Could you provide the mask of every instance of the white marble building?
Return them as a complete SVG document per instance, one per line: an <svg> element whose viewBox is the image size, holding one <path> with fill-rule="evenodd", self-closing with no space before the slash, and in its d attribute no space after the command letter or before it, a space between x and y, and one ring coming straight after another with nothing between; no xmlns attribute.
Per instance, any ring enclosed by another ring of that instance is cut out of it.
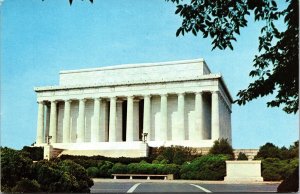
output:
<svg viewBox="0 0 300 194"><path fill-rule="evenodd" d="M97 155L138 157L146 155L147 145L151 147L178 145L200 148L212 146L215 139L226 138L231 142L231 110L232 98L220 74L212 74L203 59L157 63L135 64L112 66L97 68L66 71L60 71L59 86L36 87L38 106L37 133L36 146L42 146L46 144L47 136L51 136L51 143L54 148L64 149L63 154ZM148 133L146 144L142 140L142 133Z"/></svg>

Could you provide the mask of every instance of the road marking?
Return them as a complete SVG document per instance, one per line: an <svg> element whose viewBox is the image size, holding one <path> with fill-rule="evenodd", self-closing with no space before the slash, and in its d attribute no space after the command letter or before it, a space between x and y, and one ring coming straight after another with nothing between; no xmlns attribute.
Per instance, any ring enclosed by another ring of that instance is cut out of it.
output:
<svg viewBox="0 0 300 194"><path fill-rule="evenodd" d="M137 183L131 187L127 192L128 193L133 193L133 191L142 183Z"/></svg>
<svg viewBox="0 0 300 194"><path fill-rule="evenodd" d="M207 193L211 193L213 192L209 190L204 188L205 187L198 186L200 185L190 184L191 185L196 187L202 190Z"/></svg>

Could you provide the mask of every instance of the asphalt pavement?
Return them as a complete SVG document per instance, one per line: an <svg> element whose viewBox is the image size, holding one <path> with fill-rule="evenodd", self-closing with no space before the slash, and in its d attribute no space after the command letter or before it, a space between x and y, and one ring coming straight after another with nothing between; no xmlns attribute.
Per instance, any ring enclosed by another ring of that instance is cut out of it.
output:
<svg viewBox="0 0 300 194"><path fill-rule="evenodd" d="M190 192L197 193L203 193L226 192L246 192L250 193L259 192L276 192L279 182L248 183L226 183L223 181L199 181L177 180L170 181L160 180L137 180L139 179L132 180L128 180L120 179L122 180L104 179L94 179L94 185L91 189L91 193L145 193L150 192L159 193L164 192L175 193L186 193Z"/></svg>

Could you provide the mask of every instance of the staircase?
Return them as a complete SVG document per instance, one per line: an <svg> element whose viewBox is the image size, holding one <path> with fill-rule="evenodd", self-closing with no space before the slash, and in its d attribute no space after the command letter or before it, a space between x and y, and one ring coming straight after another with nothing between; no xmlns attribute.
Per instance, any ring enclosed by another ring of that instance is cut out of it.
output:
<svg viewBox="0 0 300 194"><path fill-rule="evenodd" d="M64 151L64 149L54 148L53 148L52 153L51 154L52 158L56 158L60 156L58 155Z"/></svg>

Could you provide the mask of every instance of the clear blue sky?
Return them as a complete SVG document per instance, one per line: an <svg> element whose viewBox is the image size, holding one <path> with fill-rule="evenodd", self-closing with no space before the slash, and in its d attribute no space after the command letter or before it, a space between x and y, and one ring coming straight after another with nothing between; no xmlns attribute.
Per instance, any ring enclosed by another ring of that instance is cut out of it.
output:
<svg viewBox="0 0 300 194"><path fill-rule="evenodd" d="M234 51L211 51L210 39L203 39L199 36L188 35L183 37L176 37L175 33L181 22L180 17L174 14L176 8L173 4L160 0L99 0L92 4L87 1L75 0L71 7L67 0L5 0L1 7L1 145L18 148L35 142L37 109L36 96L33 87L37 86L58 85L59 71L72 69L89 68L130 63L153 62L187 59L204 58L214 74L221 72L234 99L238 91L245 88L251 80L248 75L252 67L251 63L258 47L259 24L255 24L251 21L246 29L242 30L237 43L234 44ZM299 115L288 115L279 108L267 108L266 103L270 97L252 101L245 106L233 105L232 120L233 148L257 148L267 142L272 142L279 146L288 146L298 139L299 133Z"/></svg>

